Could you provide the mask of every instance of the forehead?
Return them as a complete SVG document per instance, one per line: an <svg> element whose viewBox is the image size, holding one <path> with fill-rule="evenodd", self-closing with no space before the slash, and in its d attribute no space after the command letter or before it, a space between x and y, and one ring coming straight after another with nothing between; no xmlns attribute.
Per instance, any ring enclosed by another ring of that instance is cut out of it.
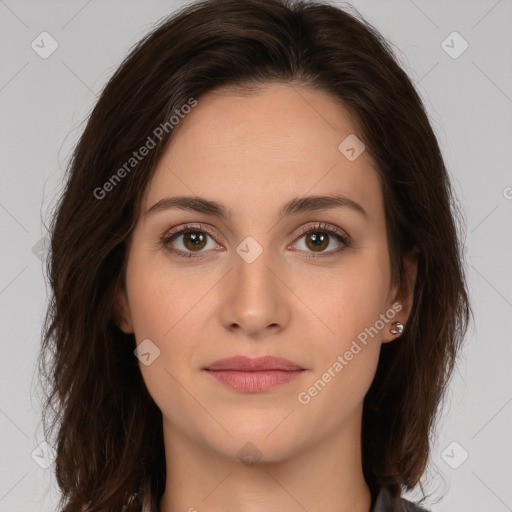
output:
<svg viewBox="0 0 512 512"><path fill-rule="evenodd" d="M155 171L146 194L145 210L166 195L201 195L221 202L230 199L230 208L236 213L237 207L269 201L279 206L288 198L311 194L342 193L359 202L374 203L377 208L381 206L380 183L371 159L365 151L357 159L350 161L339 149L340 143L352 134L362 137L354 117L343 104L324 92L304 86L272 84L247 93L231 89L221 89L210 92L199 98L195 107L181 119Z"/></svg>

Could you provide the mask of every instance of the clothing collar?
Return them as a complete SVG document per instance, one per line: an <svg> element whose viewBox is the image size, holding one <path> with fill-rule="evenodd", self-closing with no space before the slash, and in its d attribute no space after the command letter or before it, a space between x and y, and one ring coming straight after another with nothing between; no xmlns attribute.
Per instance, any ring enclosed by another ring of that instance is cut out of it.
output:
<svg viewBox="0 0 512 512"><path fill-rule="evenodd" d="M385 507L385 499L384 495L385 493L385 489L384 487L380 487L374 506L371 511L372 512L386 512Z"/></svg>

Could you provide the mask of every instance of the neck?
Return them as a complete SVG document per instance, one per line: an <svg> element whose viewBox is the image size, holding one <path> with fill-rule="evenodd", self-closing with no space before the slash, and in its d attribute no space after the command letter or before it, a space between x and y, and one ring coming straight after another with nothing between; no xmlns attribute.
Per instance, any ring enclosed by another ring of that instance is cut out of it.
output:
<svg viewBox="0 0 512 512"><path fill-rule="evenodd" d="M230 457L200 443L178 431L164 420L164 435L167 478L165 491L160 504L160 512L203 512L259 512L263 510L279 510L283 512L300 512L318 510L325 512L370 512L372 501L370 490L363 476L361 460L360 425L361 414L356 414L319 443L302 448L287 456L272 457L263 455L254 465L246 465L235 457Z"/></svg>

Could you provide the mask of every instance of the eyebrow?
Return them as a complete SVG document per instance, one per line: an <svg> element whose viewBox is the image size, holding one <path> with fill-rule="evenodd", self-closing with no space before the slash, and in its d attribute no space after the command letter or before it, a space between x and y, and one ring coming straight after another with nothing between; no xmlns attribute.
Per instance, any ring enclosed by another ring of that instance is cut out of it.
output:
<svg viewBox="0 0 512 512"><path fill-rule="evenodd" d="M316 211L338 208L348 208L358 213L367 219L367 213L361 205L354 201L342 195L331 195L329 196L310 196L294 198L285 204L279 213L278 220L280 220L286 216L295 215L305 212ZM175 197L167 197L160 200L148 209L145 214L146 216L150 215L173 208L201 213L215 216L221 218L232 218L232 211L227 209L221 203L196 196L177 196Z"/></svg>

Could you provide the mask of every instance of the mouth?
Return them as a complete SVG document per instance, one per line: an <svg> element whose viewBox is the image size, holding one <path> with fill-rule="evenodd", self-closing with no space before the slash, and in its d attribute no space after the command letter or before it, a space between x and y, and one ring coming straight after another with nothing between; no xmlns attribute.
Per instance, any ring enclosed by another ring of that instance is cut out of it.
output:
<svg viewBox="0 0 512 512"><path fill-rule="evenodd" d="M290 382L298 377L306 370L300 366L285 359L268 356L257 358L250 358L243 356L237 356L237 357L219 360L203 369L205 371L220 383L238 391L249 392L261 392L270 390L276 387Z"/></svg>

